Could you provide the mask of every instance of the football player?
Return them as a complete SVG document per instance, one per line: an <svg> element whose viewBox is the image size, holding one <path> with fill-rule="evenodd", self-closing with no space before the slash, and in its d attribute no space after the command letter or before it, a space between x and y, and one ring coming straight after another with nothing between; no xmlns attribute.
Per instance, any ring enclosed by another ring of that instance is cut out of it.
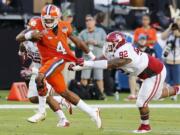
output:
<svg viewBox="0 0 180 135"><path fill-rule="evenodd" d="M38 73L38 69L39 69L41 65L40 62L40 57L38 49L36 45L37 44L30 41L26 41L21 43L19 49L19 54L24 62L27 58L28 58L32 60L32 62L30 66L31 74L31 76L29 84L28 96L29 100L33 103L38 103L39 101L38 108L38 112L34 115L31 117L27 119L27 121L32 123L36 123L45 119L46 117L46 112L45 108L46 103L46 99L47 97L47 102L52 110L57 113L59 120L58 124L56 125L59 127L65 127L69 126L70 123L69 122L62 111L59 105L60 104L64 105L69 109L70 115L72 112L72 108L70 103L66 102L66 100L60 96L53 96L53 97L50 95L49 94L51 90L51 86L47 83L48 93L46 96L38 96L37 88L36 86L35 79ZM21 36L21 32L17 37L17 39L20 34Z"/></svg>
<svg viewBox="0 0 180 135"><path fill-rule="evenodd" d="M60 9L55 6L50 4L45 6L42 10L41 14L41 18L35 18L31 20L29 24L30 28L23 33L17 40L17 41L21 42L29 40L36 42L41 58L41 66L39 70L38 76L36 77L36 81L38 92L40 96L46 95L47 93L46 81L53 87L55 91L67 100L85 112L95 121L98 128L101 128L101 119L99 113L100 113L98 108L93 109L82 100L75 94L68 89L65 83L64 78L61 72L63 69L66 62L75 62L77 63L81 61L74 56L71 51L67 43L67 39L70 38L74 42L76 46L83 50L91 59L95 59L94 53L90 52L86 44L75 36L72 35L72 29L71 25L67 22L60 20L61 14Z"/></svg>
<svg viewBox="0 0 180 135"><path fill-rule="evenodd" d="M166 73L166 69L163 63L159 60L158 59L151 56L146 53L142 52L137 48L136 48L130 43L126 42L124 36L121 32L117 31L110 33L107 36L106 41L107 39L107 44L104 48L104 56L98 59L100 60L90 61L85 61L80 64L80 66L71 66L70 70L81 70L85 68L101 68L105 69L110 68L110 69L114 68L118 69L127 74L131 76L136 76L143 80L143 82L139 92L138 95L137 99L136 104L139 109L141 123L138 129L133 132L136 133L146 133L151 131L151 128L149 122L149 109L148 105L151 100L154 99L159 99L171 96L180 94L180 87L173 87L166 85L165 84Z"/></svg>

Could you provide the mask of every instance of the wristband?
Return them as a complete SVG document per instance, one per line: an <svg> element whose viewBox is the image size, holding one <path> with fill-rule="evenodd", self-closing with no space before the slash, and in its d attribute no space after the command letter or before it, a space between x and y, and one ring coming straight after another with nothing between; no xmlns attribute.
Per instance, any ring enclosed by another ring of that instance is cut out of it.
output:
<svg viewBox="0 0 180 135"><path fill-rule="evenodd" d="M32 32L34 31L28 31L27 34L26 32L24 36L26 40L30 40L32 37Z"/></svg>
<svg viewBox="0 0 180 135"><path fill-rule="evenodd" d="M93 54L91 50L87 55L93 60L96 58L94 54Z"/></svg>

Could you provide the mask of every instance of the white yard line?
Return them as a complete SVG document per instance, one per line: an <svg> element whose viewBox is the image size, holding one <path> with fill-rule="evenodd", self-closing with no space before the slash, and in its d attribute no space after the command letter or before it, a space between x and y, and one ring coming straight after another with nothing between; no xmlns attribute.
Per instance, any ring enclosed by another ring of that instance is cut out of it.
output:
<svg viewBox="0 0 180 135"><path fill-rule="evenodd" d="M94 104L89 106L95 107L104 108L136 108L136 105L134 104ZM21 105L23 104L19 105L13 104L10 104L6 105L0 105L0 109L32 109L37 108L37 105ZM151 108L180 108L180 104L153 104L149 105L150 107ZM46 107L48 107L47 105Z"/></svg>

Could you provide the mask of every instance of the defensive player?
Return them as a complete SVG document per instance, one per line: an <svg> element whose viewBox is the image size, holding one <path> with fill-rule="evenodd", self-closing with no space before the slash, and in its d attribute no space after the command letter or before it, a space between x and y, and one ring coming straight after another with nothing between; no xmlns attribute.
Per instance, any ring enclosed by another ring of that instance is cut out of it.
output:
<svg viewBox="0 0 180 135"><path fill-rule="evenodd" d="M138 129L133 132L138 133L146 133L151 131L151 128L149 124L149 110L148 103L153 99L158 99L180 94L180 87L172 87L164 84L166 76L166 69L163 63L157 59L143 52L136 48L130 43L126 43L124 36L118 31L114 31L116 32L109 33L106 38L107 42L107 46L105 46L104 50L104 54L105 55L98 59L105 59L103 60L89 61L85 61L81 63L82 67L78 66L71 66L71 69L76 70L87 68L101 68L105 69L110 68L116 68L129 75L138 76L141 80L142 78L143 82L139 92L138 95L136 104L139 109L140 114L141 124Z"/></svg>
<svg viewBox="0 0 180 135"><path fill-rule="evenodd" d="M61 14L59 8L53 5L46 5L42 10L41 14L41 18L35 18L31 20L29 24L30 28L29 30L25 31L23 35L17 40L20 42L27 41L25 40L30 40L36 42L39 51L42 59L41 60L42 65L40 68L39 73L36 79L36 82L38 90L39 95L46 95L47 91L45 80L53 87L56 92L86 113L96 122L98 128L101 128L101 119L99 114L99 110L98 108L94 109L90 107L75 94L67 89L66 85L64 81L64 78L61 72L63 70L65 63L69 61L73 62L77 62L79 61L72 53L69 47L68 48L67 39L69 38L74 42L76 46L80 48L92 59L96 58L95 57L92 52L90 52L87 46L84 42L80 40L76 37L72 35L72 30L71 26L68 22L62 21L60 19Z"/></svg>
<svg viewBox="0 0 180 135"><path fill-rule="evenodd" d="M19 54L22 58L23 62L24 61L28 58L32 60L31 66L30 67L31 71L32 71L30 80L29 85L28 95L27 95L29 99L32 103L38 103L39 101L38 108L38 112L34 115L26 120L30 121L28 122L36 123L45 119L46 117L46 111L45 107L46 103L46 99L47 97L47 102L53 111L58 115L59 121L57 125L59 127L65 127L69 126L70 123L69 122L62 111L59 105L62 104L66 106L69 109L70 115L72 112L71 104L67 102L66 101L65 99L60 96L53 96L53 97L49 94L51 90L52 87L48 84L47 83L48 93L46 96L38 96L37 88L36 86L35 79L38 73L38 69L39 69L41 65L40 62L41 59L40 58L38 49L35 43L34 43L30 41L25 41L20 44ZM18 38L21 33L16 37Z"/></svg>

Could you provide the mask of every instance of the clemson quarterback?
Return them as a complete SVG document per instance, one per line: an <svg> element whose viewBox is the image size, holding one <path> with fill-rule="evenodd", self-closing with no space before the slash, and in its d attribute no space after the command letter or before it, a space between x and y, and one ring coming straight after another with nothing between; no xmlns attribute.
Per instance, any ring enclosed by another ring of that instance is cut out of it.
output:
<svg viewBox="0 0 180 135"><path fill-rule="evenodd" d="M55 91L67 100L85 112L95 121L98 128L101 128L101 121L99 108L94 108L94 109L90 107L75 94L69 90L68 90L64 80L64 78L61 72L63 70L65 63L70 61L78 63L82 60L77 59L72 53L67 43L67 39L70 38L74 42L76 46L84 51L91 59L95 59L94 55L88 48L85 43L72 34L72 29L71 25L67 22L60 20L61 14L59 8L50 4L43 7L41 14L41 18L34 18L30 20L29 25L29 29L25 30L17 39L17 41L21 42L30 40L37 43L37 45L41 58L41 62L42 66L40 67L38 75L36 78L36 83L39 95L46 95L47 92L46 81L53 87Z"/></svg>

